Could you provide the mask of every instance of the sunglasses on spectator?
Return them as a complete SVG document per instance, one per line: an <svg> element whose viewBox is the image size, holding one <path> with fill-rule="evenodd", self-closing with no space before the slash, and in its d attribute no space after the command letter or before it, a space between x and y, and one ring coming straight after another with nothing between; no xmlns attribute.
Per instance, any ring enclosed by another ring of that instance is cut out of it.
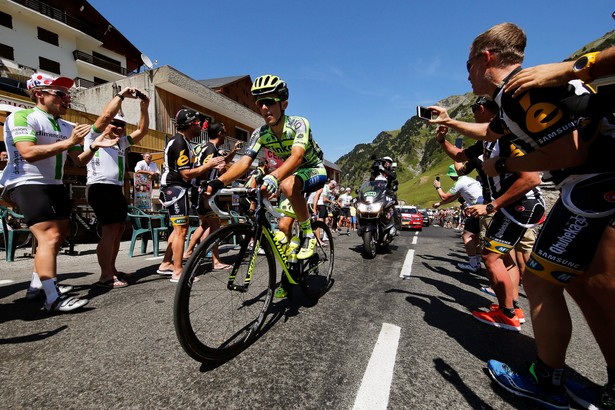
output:
<svg viewBox="0 0 615 410"><path fill-rule="evenodd" d="M483 104L472 104L471 107L472 112L476 112L482 105Z"/></svg>
<svg viewBox="0 0 615 410"><path fill-rule="evenodd" d="M125 127L126 124L124 122L118 121L112 121L111 124L112 125L116 127L123 127L121 128Z"/></svg>
<svg viewBox="0 0 615 410"><path fill-rule="evenodd" d="M52 89L43 89L42 92L62 98L63 98L69 95L69 94L63 91Z"/></svg>
<svg viewBox="0 0 615 410"><path fill-rule="evenodd" d="M493 53L497 53L503 51L499 49L489 49L487 50L483 50L485 51L476 54L468 59L466 63L466 67L468 72L469 73L472 67L472 60L480 56L486 51Z"/></svg>
<svg viewBox="0 0 615 410"><path fill-rule="evenodd" d="M281 101L281 99L277 98L264 98L262 99L258 99L256 102L257 105L260 106L264 105L268 107L270 107Z"/></svg>

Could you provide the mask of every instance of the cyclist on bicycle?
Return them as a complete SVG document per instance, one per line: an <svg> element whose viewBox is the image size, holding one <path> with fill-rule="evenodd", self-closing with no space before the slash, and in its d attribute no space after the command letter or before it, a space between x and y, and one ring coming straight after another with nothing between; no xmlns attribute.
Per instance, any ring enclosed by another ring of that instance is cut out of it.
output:
<svg viewBox="0 0 615 410"><path fill-rule="evenodd" d="M265 147L284 160L282 165L264 177L261 189L271 195L280 190L290 202L296 214L304 239L297 255L297 259L307 259L311 257L317 244L311 225L304 193L320 189L326 181L327 176L323 161L323 152L313 138L308 120L302 117L285 115L289 94L287 84L276 75L264 75L257 78L252 85L251 91L256 100L257 107L266 124L254 130L244 156L238 161L222 176L209 182L208 194L213 193L237 179L247 171L260 150ZM288 238L290 232L284 232ZM290 229L292 224L286 229Z"/></svg>

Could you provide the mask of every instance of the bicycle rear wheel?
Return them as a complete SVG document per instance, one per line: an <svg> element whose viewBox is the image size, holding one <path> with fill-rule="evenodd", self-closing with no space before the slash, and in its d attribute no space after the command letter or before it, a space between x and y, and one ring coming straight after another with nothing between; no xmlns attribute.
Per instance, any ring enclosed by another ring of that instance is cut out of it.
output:
<svg viewBox="0 0 615 410"><path fill-rule="evenodd" d="M312 257L304 261L302 269L302 275L300 281L302 289L308 298L315 301L325 294L331 286L335 252L334 247L333 238L329 228L323 221L313 221L311 225L314 232L318 234L318 244Z"/></svg>
<svg viewBox="0 0 615 410"><path fill-rule="evenodd" d="M182 347L188 355L200 362L215 362L225 360L239 353L252 341L263 322L271 302L275 283L275 259L267 241L261 244L261 249L248 247L254 234L252 226L247 224L232 224L217 231L207 237L195 250L185 266L177 288L174 307L174 318L176 333ZM218 246L220 261L224 264L232 265L233 269L214 269L210 251Z"/></svg>

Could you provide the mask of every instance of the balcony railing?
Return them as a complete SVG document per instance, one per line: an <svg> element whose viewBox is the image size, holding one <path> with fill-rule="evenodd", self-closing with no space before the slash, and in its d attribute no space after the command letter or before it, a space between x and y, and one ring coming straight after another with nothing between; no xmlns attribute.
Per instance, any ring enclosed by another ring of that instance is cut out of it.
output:
<svg viewBox="0 0 615 410"><path fill-rule="evenodd" d="M102 31L74 17L70 16L63 11L53 7L39 0L11 0L14 2L22 5L48 17L61 22L82 32L102 42L103 35Z"/></svg>
<svg viewBox="0 0 615 410"><path fill-rule="evenodd" d="M75 87L84 88L91 88L97 85L96 84L93 81L85 79L78 77L77 77L74 79L75 83Z"/></svg>
<svg viewBox="0 0 615 410"><path fill-rule="evenodd" d="M118 65L105 60L86 53L78 50L74 50L73 55L75 60L81 60L105 69L127 76L128 74L128 70Z"/></svg>

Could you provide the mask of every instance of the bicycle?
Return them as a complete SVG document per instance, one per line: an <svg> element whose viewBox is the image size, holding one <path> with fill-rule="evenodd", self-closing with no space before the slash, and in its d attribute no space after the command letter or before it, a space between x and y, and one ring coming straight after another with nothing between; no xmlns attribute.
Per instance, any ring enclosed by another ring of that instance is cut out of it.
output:
<svg viewBox="0 0 615 410"><path fill-rule="evenodd" d="M332 284L334 257L333 239L329 228L321 221L312 221L313 232L319 232L318 243L314 254L310 259L289 262L293 254L287 255L282 245L273 239L274 234L268 214L278 218L288 214L273 208L270 202L261 196L260 190L247 188L223 188L209 199L212 210L222 217L230 216L216 206L214 199L217 195L230 194L256 197L257 205L253 219L245 223L230 224L209 235L196 249L187 262L178 283L174 305L174 323L177 336L182 347L189 356L200 362L220 362L235 356L249 345L255 338L270 308L276 283L276 259L282 268L282 276L292 285L299 284L306 296L315 302L328 291ZM230 270L217 270L213 268L213 261L207 254L218 246L220 261L232 265ZM326 235L328 242L322 239Z"/></svg>

